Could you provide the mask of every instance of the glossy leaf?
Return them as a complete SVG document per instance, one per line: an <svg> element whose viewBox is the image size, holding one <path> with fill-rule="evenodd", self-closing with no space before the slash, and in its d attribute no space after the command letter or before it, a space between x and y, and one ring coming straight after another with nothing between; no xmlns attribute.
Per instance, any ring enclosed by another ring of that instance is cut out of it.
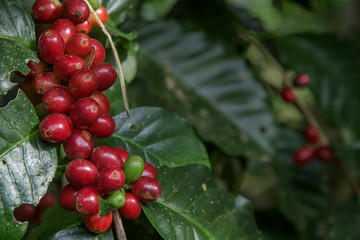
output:
<svg viewBox="0 0 360 240"><path fill-rule="evenodd" d="M33 21L29 13L24 8L19 0L0 0L0 47L1 51L0 58L0 94L5 94L12 88L17 85L17 83L10 81L10 76L13 71L19 71L26 75L30 70L25 64L31 59L38 61L35 52L35 29Z"/></svg>
<svg viewBox="0 0 360 240"><path fill-rule="evenodd" d="M256 80L243 59L226 50L222 44L211 42L203 32L187 32L177 23L173 21L163 21L152 24L138 24L139 42L143 50L138 58L139 62L138 75L154 95L168 101L166 102L180 114L185 116L195 127L203 140L212 142L229 155L244 155L255 159L273 152L273 141L275 130L271 109L267 102L267 95L260 83Z"/></svg>
<svg viewBox="0 0 360 240"><path fill-rule="evenodd" d="M162 196L155 202L143 204L143 209L150 221L159 232L164 239L241 239L247 240L256 239L261 239L255 222L251 204L244 198L239 195L226 193L218 188L209 170L203 166L199 165L190 165L171 169L164 166L158 169L159 177L158 181L162 187Z"/></svg>
<svg viewBox="0 0 360 240"><path fill-rule="evenodd" d="M100 197L98 197L99 201L99 212L101 217L105 216L110 212L117 210L117 207L113 204L110 202L105 200Z"/></svg>
<svg viewBox="0 0 360 240"><path fill-rule="evenodd" d="M173 7L177 2L177 0L165 0L167 1L159 0L146 0L142 2L140 13L142 18L146 19L147 20L157 20L165 16L170 12Z"/></svg>
<svg viewBox="0 0 360 240"><path fill-rule="evenodd" d="M130 117L124 112L114 117L117 126L113 135L105 140L105 143L114 147L124 147L132 155L140 155L145 161L157 166L165 165L169 167L174 167L189 164L202 164L208 167L210 166L205 148L201 142L196 136L187 121L179 117L164 109L152 107L143 107L130 110Z"/></svg>
<svg viewBox="0 0 360 240"><path fill-rule="evenodd" d="M57 164L57 155L53 144L49 144L43 141L39 135L38 130L38 125L39 121L33 107L22 91L19 91L17 98L9 103L6 107L0 109L0 190L1 194L0 205L0 239L20 239L27 227L27 223L19 223L13 217L13 212L16 207L24 203L37 204L42 196L46 193L48 186L52 179L55 173Z"/></svg>
<svg viewBox="0 0 360 240"><path fill-rule="evenodd" d="M133 9L137 2L137 0L115 0L117 1L111 0L100 0L101 5L105 7L107 11L110 16L110 20L113 24L118 25L125 21L128 16L129 12Z"/></svg>

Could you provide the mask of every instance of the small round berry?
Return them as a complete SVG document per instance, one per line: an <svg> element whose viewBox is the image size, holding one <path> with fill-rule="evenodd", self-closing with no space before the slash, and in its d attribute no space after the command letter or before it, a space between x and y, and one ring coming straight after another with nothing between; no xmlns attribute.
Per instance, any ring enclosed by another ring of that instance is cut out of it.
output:
<svg viewBox="0 0 360 240"><path fill-rule="evenodd" d="M121 157L123 163L124 165L126 161L129 157L130 156L128 152L123 148L119 147L115 147L114 150L118 151L117 152Z"/></svg>
<svg viewBox="0 0 360 240"><path fill-rule="evenodd" d="M315 151L315 157L321 161L325 163L328 163L333 161L337 158L336 157L335 153L332 147L328 146L319 146Z"/></svg>
<svg viewBox="0 0 360 240"><path fill-rule="evenodd" d="M49 64L54 64L56 60L64 56L65 52L65 43L61 35L57 31L53 30L46 30L46 31L42 33L39 39L38 44L38 48L39 56L40 56L42 60Z"/></svg>
<svg viewBox="0 0 360 240"><path fill-rule="evenodd" d="M102 194L110 194L122 188L125 182L125 176L122 170L118 168L106 168L108 169L103 169L98 175L96 181L96 189Z"/></svg>
<svg viewBox="0 0 360 240"><path fill-rule="evenodd" d="M126 219L129 220L134 220L138 218L140 216L141 212L141 205L139 201L134 195L130 193L126 193L125 195L126 201L125 200L125 205L119 209L120 214Z"/></svg>
<svg viewBox="0 0 360 240"><path fill-rule="evenodd" d="M71 55L67 55L62 57L56 61L53 67L53 71L57 78L61 80L62 81L69 81L70 77L77 72L85 68L85 64L83 60L77 56Z"/></svg>
<svg viewBox="0 0 360 240"><path fill-rule="evenodd" d="M89 186L81 189L80 189L76 195L75 200L75 209L78 214L85 217L92 216L98 213L99 213L99 203L98 196L100 195L99 192L93 187Z"/></svg>
<svg viewBox="0 0 360 240"><path fill-rule="evenodd" d="M91 98L87 97L85 97L77 100L72 104L69 112L70 118L75 127L79 128L80 129L85 129L93 125L97 120L100 114L100 110L99 106L95 100Z"/></svg>
<svg viewBox="0 0 360 240"><path fill-rule="evenodd" d="M88 0L88 1L93 9L96 10L101 6L99 0Z"/></svg>
<svg viewBox="0 0 360 240"><path fill-rule="evenodd" d="M69 184L62 188L59 194L59 203L61 207L67 210L71 211L75 211L75 197L78 192L78 190Z"/></svg>
<svg viewBox="0 0 360 240"><path fill-rule="evenodd" d="M14 210L13 214L15 219L19 222L31 221L34 217L36 213L37 210L36 207L31 204L22 204Z"/></svg>
<svg viewBox="0 0 360 240"><path fill-rule="evenodd" d="M111 116L107 114L100 114L100 115L97 121L90 127L88 129L92 136L98 138L105 138L110 136L114 133L116 126L115 122Z"/></svg>
<svg viewBox="0 0 360 240"><path fill-rule="evenodd" d="M32 84L35 94L40 95L38 96L42 95L53 87L58 86L61 84L60 80L58 80L53 72L43 72L36 75L32 82Z"/></svg>
<svg viewBox="0 0 360 240"><path fill-rule="evenodd" d="M42 23L51 23L60 18L62 14L62 8L60 2L57 0L36 0L32 7L32 13L37 22Z"/></svg>
<svg viewBox="0 0 360 240"><path fill-rule="evenodd" d="M23 91L34 106L39 105L37 104L41 103L41 96L35 94L34 89L33 91L32 81L30 80L26 80L20 84L19 88Z"/></svg>
<svg viewBox="0 0 360 240"><path fill-rule="evenodd" d="M65 46L65 52L69 55L73 55L83 58L90 52L91 48L90 41L90 37L87 35L83 33L77 33L71 37L67 42Z"/></svg>
<svg viewBox="0 0 360 240"><path fill-rule="evenodd" d="M62 37L65 43L67 42L69 38L76 34L76 28L75 26L70 20L66 19L57 19L59 20L55 21L51 28L52 29L58 31Z"/></svg>
<svg viewBox="0 0 360 240"><path fill-rule="evenodd" d="M304 129L304 136L306 140L310 143L315 143L319 141L320 139L319 131L318 130L315 126L309 125Z"/></svg>
<svg viewBox="0 0 360 240"><path fill-rule="evenodd" d="M90 20L89 19L84 22L80 24L78 24L75 26L78 33L82 33L87 34L91 32L92 28L92 24Z"/></svg>
<svg viewBox="0 0 360 240"><path fill-rule="evenodd" d="M45 110L46 110L50 113L60 113L67 114L69 111L71 106L75 100L70 91L67 87L61 86L55 86L49 90L43 95L42 100L42 104Z"/></svg>
<svg viewBox="0 0 360 240"><path fill-rule="evenodd" d="M90 14L90 11L85 1L81 0L65 0L63 3L63 16L68 19L72 21L75 25L78 24L82 23L88 19Z"/></svg>
<svg viewBox="0 0 360 240"><path fill-rule="evenodd" d="M99 7L95 12L98 17L103 24L104 24L108 21L109 17L107 10L102 6L99 6ZM94 16L92 15L94 14L90 14L90 19L92 23L93 27L99 27L99 25Z"/></svg>
<svg viewBox="0 0 360 240"><path fill-rule="evenodd" d="M96 148L95 149L92 154L90 158L90 161L96 166L99 171L101 171L104 169L111 167L118 168L122 169L123 165L120 155L113 148L108 146L103 145Z"/></svg>
<svg viewBox="0 0 360 240"><path fill-rule="evenodd" d="M285 86L282 90L281 92L281 96L284 101L289 103L293 103L295 102L297 98L294 92L289 86Z"/></svg>
<svg viewBox="0 0 360 240"><path fill-rule="evenodd" d="M67 166L65 172L65 176L66 178L72 186L79 189L87 186L91 186L95 184L96 178L98 174L98 171L95 166L91 162L84 159L75 159L70 162Z"/></svg>
<svg viewBox="0 0 360 240"><path fill-rule="evenodd" d="M301 87L308 86L310 82L310 78L307 74L303 73L301 73L297 75L293 81L293 85L297 87Z"/></svg>
<svg viewBox="0 0 360 240"><path fill-rule="evenodd" d="M66 140L71 134L73 130L73 126L71 121L69 117L63 114L58 113L54 113L47 116L40 122L39 129L40 134L43 139L49 142L56 143L62 142Z"/></svg>
<svg viewBox="0 0 360 240"><path fill-rule="evenodd" d="M91 67L91 69L96 76L98 83L98 91L102 91L106 90L112 86L116 80L117 74L112 65L108 63L98 63Z"/></svg>
<svg viewBox="0 0 360 240"><path fill-rule="evenodd" d="M306 146L297 150L294 155L293 158L294 163L298 164L299 165L303 165L309 163L312 159L314 155L314 151L311 146Z"/></svg>
<svg viewBox="0 0 360 240"><path fill-rule="evenodd" d="M156 179L145 177L141 177L141 178L132 184L132 193L139 201L144 202L150 202L155 201L161 196L161 192L162 192L160 184L158 183Z"/></svg>
<svg viewBox="0 0 360 240"><path fill-rule="evenodd" d="M69 88L72 95L76 98L89 97L96 91L97 87L97 83L96 76L89 70L82 70L72 75L69 82Z"/></svg>
<svg viewBox="0 0 360 240"><path fill-rule="evenodd" d="M107 216L101 217L99 213L95 215L89 217L85 217L84 220L84 222L88 230L97 234L102 233L108 230L110 227L111 226L113 217L112 212L109 212Z"/></svg>
<svg viewBox="0 0 360 240"><path fill-rule="evenodd" d="M95 53L94 58L92 62L91 67L98 63L100 63L104 61L106 56L106 54L105 50L103 46L100 42L95 39L91 38L90 40L90 44L92 48L93 46L95 50Z"/></svg>
<svg viewBox="0 0 360 240"><path fill-rule="evenodd" d="M105 196L104 199L105 200L111 203L117 207L118 209L124 206L124 205L126 201L125 194L121 189L110 194Z"/></svg>
<svg viewBox="0 0 360 240"><path fill-rule="evenodd" d="M80 158L85 159L89 158L94 148L94 143L92 137L88 131L86 130L74 129L72 134L71 135L63 144L64 150L67 156L71 159L75 159Z"/></svg>
<svg viewBox="0 0 360 240"><path fill-rule="evenodd" d="M152 164L145 162L144 165L144 170L141 177L148 177L156 180L157 178L157 172L155 168Z"/></svg>
<svg viewBox="0 0 360 240"><path fill-rule="evenodd" d="M142 158L141 157L136 155L131 155L126 161L123 167L123 171L124 171L126 182L131 183L132 183L138 180L141 176L143 172L144 168L144 162Z"/></svg>
<svg viewBox="0 0 360 240"><path fill-rule="evenodd" d="M47 192L40 200L40 201L37 207L38 210L45 210L50 207L54 205L56 202L56 196L51 192Z"/></svg>
<svg viewBox="0 0 360 240"><path fill-rule="evenodd" d="M110 102L106 95L104 93L97 91L96 91L89 97L95 100L99 105L100 109L100 113L108 114L110 110Z"/></svg>

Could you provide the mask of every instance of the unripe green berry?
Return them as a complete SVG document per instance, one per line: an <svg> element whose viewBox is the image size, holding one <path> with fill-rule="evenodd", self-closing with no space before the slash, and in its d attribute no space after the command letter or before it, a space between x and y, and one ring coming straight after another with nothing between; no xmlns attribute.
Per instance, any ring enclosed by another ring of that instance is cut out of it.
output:
<svg viewBox="0 0 360 240"><path fill-rule="evenodd" d="M93 9L96 10L100 7L100 3L99 0L88 0L88 1Z"/></svg>
<svg viewBox="0 0 360 240"><path fill-rule="evenodd" d="M122 190L119 190L109 195L107 195L103 198L107 201L110 202L118 208L119 208L123 207L126 201L125 194Z"/></svg>
<svg viewBox="0 0 360 240"><path fill-rule="evenodd" d="M143 172L144 168L144 163L143 159L139 156L135 155L131 155L126 161L123 167L123 171L125 175L125 181L129 183L132 183L138 180L141 176Z"/></svg>

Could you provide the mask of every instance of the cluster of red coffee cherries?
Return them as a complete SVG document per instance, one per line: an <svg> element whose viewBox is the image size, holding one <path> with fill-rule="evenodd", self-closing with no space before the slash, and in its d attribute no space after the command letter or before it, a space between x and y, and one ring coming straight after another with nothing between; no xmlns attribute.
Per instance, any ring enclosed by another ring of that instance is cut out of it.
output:
<svg viewBox="0 0 360 240"><path fill-rule="evenodd" d="M316 158L322 162L327 163L334 161L336 157L333 148L327 145L319 145L320 140L321 136L316 126L308 125L304 130L303 135L309 145L302 147L296 151L293 157L293 160L296 164L303 165L310 162L312 159ZM289 86L285 86L281 92L281 96L284 101L290 103L294 103L297 101L297 97L293 89ZM299 73L294 79L292 83L293 87L304 87L309 85L310 79L308 75L304 73Z"/></svg>

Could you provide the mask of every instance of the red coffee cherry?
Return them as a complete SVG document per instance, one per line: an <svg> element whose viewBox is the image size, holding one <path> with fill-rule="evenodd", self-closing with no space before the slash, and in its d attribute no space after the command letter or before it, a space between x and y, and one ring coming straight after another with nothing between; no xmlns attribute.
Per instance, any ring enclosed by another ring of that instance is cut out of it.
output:
<svg viewBox="0 0 360 240"><path fill-rule="evenodd" d="M85 34L81 33L77 33L71 37L66 44L65 48L65 52L69 55L73 55L83 58L90 52L91 48L90 41L90 37Z"/></svg>
<svg viewBox="0 0 360 240"><path fill-rule="evenodd" d="M310 146L306 146L297 150L294 155L293 158L294 163L299 164L297 165L302 165L306 164L311 161L314 155L314 151Z"/></svg>
<svg viewBox="0 0 360 240"><path fill-rule="evenodd" d="M112 212L109 212L107 216L101 217L99 213L95 215L89 217L85 217L84 220L84 222L86 226L90 231L95 233L97 234L102 233L108 230L110 227L111 226L113 217Z"/></svg>
<svg viewBox="0 0 360 240"><path fill-rule="evenodd" d="M52 25L53 24L39 24L39 26L37 28L36 35L38 39L44 31L49 30L51 29Z"/></svg>
<svg viewBox="0 0 360 240"><path fill-rule="evenodd" d="M336 157L335 153L332 147L328 146L319 146L315 151L315 157L321 161L325 163L328 163L333 161L337 158Z"/></svg>
<svg viewBox="0 0 360 240"><path fill-rule="evenodd" d="M98 63L100 63L104 61L106 56L106 53L104 48L102 44L98 41L96 39L90 38L90 45L95 48L95 52L93 61L91 65L91 67Z"/></svg>
<svg viewBox="0 0 360 240"><path fill-rule="evenodd" d="M126 199L125 205L121 208L119 210L121 216L128 220L134 220L138 218L140 216L141 212L141 205L139 201L134 195L130 193L126 193L125 195Z"/></svg>
<svg viewBox="0 0 360 240"><path fill-rule="evenodd" d="M98 83L98 91L104 91L111 87L114 83L116 80L117 74L112 65L108 63L98 63L91 67L91 69L96 76Z"/></svg>
<svg viewBox="0 0 360 240"><path fill-rule="evenodd" d="M38 49L39 55L45 62L50 64L54 64L56 60L64 56L65 50L65 43L62 37L57 31L53 30L46 30L46 31L42 33L39 39L38 44Z"/></svg>
<svg viewBox="0 0 360 240"><path fill-rule="evenodd" d="M47 192L40 200L40 201L37 207L38 210L45 210L50 207L54 205L56 202L56 196L51 192Z"/></svg>
<svg viewBox="0 0 360 240"><path fill-rule="evenodd" d="M90 13L90 11L87 4L82 0L65 0L63 3L63 16L66 18L70 19L75 25L78 24L85 22L89 17Z"/></svg>
<svg viewBox="0 0 360 240"><path fill-rule="evenodd" d="M155 201L161 196L161 192L162 192L160 184L158 183L156 179L145 177L141 177L141 178L132 184L132 193L139 201L144 202L150 202Z"/></svg>
<svg viewBox="0 0 360 240"><path fill-rule="evenodd" d="M297 98L294 92L289 86L285 86L282 90L281 92L281 96L284 101L289 103L293 103L295 102Z"/></svg>
<svg viewBox="0 0 360 240"><path fill-rule="evenodd" d="M97 87L97 83L96 76L89 70L82 70L72 75L69 82L69 88L72 95L76 98L88 97L96 91Z"/></svg>
<svg viewBox="0 0 360 240"><path fill-rule="evenodd" d="M96 14L103 24L104 24L108 21L109 17L107 10L102 6L100 6L95 12ZM94 14L90 14L90 19L92 23L93 27L99 27L99 25L96 20L94 16L92 15Z"/></svg>
<svg viewBox="0 0 360 240"><path fill-rule="evenodd" d="M40 134L43 139L49 142L56 143L65 141L71 134L73 129L73 126L71 121L69 117L63 114L58 113L54 113L47 116L40 122L39 129Z"/></svg>
<svg viewBox="0 0 360 240"><path fill-rule="evenodd" d="M310 143L315 143L319 141L320 139L319 131L318 130L315 126L309 125L304 129L304 136L306 140Z"/></svg>
<svg viewBox="0 0 360 240"><path fill-rule="evenodd" d="M127 151L123 148L119 147L115 147L114 150L118 151L117 152L121 157L123 163L124 165L126 161L129 157L130 156Z"/></svg>
<svg viewBox="0 0 360 240"><path fill-rule="evenodd" d="M13 214L15 219L19 222L31 221L34 217L36 213L37 210L36 207L31 204L23 204L21 205L15 209Z"/></svg>
<svg viewBox="0 0 360 240"><path fill-rule="evenodd" d="M293 81L293 85L297 87L301 87L308 86L310 82L310 78L307 74L303 73L299 73L295 78Z"/></svg>
<svg viewBox="0 0 360 240"><path fill-rule="evenodd" d="M65 43L67 42L69 38L76 34L76 28L75 26L70 20L66 19L59 19L55 21L52 26L51 29L58 31L62 37Z"/></svg>
<svg viewBox="0 0 360 240"><path fill-rule="evenodd" d="M74 129L72 134L71 135L63 144L64 150L67 156L71 159L75 159L80 158L85 159L89 158L94 148L94 143L92 138L90 134L87 130Z"/></svg>
<svg viewBox="0 0 360 240"><path fill-rule="evenodd" d="M97 121L90 127L88 129L92 136L98 138L105 138L110 136L114 133L116 126L115 122L111 116L107 114L100 114L100 115Z"/></svg>
<svg viewBox="0 0 360 240"><path fill-rule="evenodd" d="M90 33L92 29L92 24L90 20L89 22L89 19L84 22L80 24L77 24L76 26L76 30L78 33L82 33L86 34Z"/></svg>
<svg viewBox="0 0 360 240"><path fill-rule="evenodd" d="M67 55L62 57L56 61L53 67L53 71L57 78L61 80L66 82L69 81L70 77L77 72L85 68L85 65L82 59L76 56L72 55Z"/></svg>
<svg viewBox="0 0 360 240"><path fill-rule="evenodd" d="M118 168L106 168L108 169L103 169L98 175L96 181L96 189L102 194L110 194L122 188L125 182L125 176L122 170Z"/></svg>
<svg viewBox="0 0 360 240"><path fill-rule="evenodd" d="M75 197L78 192L78 190L69 184L62 188L59 194L59 203L61 207L67 210L71 211L75 211Z"/></svg>
<svg viewBox="0 0 360 240"><path fill-rule="evenodd" d="M95 165L90 162L90 161L83 159L75 159L70 162L67 166L65 172L65 176L66 178L72 186L78 189L88 186L91 186L95 184L96 178L98 174L98 170L96 169Z"/></svg>
<svg viewBox="0 0 360 240"><path fill-rule="evenodd" d="M99 104L100 110L101 113L108 114L110 110L110 102L106 95L104 93L96 91L89 97L93 99Z"/></svg>
<svg viewBox="0 0 360 240"><path fill-rule="evenodd" d="M57 0L36 0L32 7L32 13L37 22L42 23L51 23L60 18L62 14L62 8L60 2Z"/></svg>
<svg viewBox="0 0 360 240"><path fill-rule="evenodd" d="M43 72L36 75L32 82L33 89L36 95L42 95L53 87L58 86L61 84L60 80L57 79L54 73L50 72Z"/></svg>
<svg viewBox="0 0 360 240"><path fill-rule="evenodd" d="M39 105L37 104L41 103L41 97L35 94L34 89L33 91L32 81L30 80L25 80L25 81L21 83L19 87L26 95L34 106Z"/></svg>
<svg viewBox="0 0 360 240"><path fill-rule="evenodd" d="M148 177L156 180L157 178L157 172L155 168L152 164L145 162L144 163L144 169L141 177Z"/></svg>
<svg viewBox="0 0 360 240"><path fill-rule="evenodd" d="M87 97L85 97L77 100L72 104L69 112L70 118L75 127L79 128L80 129L85 129L93 125L97 120L100 114L100 110L99 106L95 100L91 98Z"/></svg>
<svg viewBox="0 0 360 240"><path fill-rule="evenodd" d="M61 86L55 86L49 90L43 95L42 100L42 104L45 110L46 110L50 113L60 113L67 114L69 111L72 104L75 100L70 91L67 87Z"/></svg>
<svg viewBox="0 0 360 240"><path fill-rule="evenodd" d="M99 203L98 196L100 195L98 191L93 187L92 188L91 186L80 189L76 195L75 200L75 209L78 214L82 216L87 217L92 216L98 213L99 213Z"/></svg>
<svg viewBox="0 0 360 240"><path fill-rule="evenodd" d="M122 169L123 165L121 158L117 152L113 148L108 146L103 145L96 148L95 149L92 154L90 158L90 161L96 166L99 171L101 171L104 169L111 167L118 168Z"/></svg>

